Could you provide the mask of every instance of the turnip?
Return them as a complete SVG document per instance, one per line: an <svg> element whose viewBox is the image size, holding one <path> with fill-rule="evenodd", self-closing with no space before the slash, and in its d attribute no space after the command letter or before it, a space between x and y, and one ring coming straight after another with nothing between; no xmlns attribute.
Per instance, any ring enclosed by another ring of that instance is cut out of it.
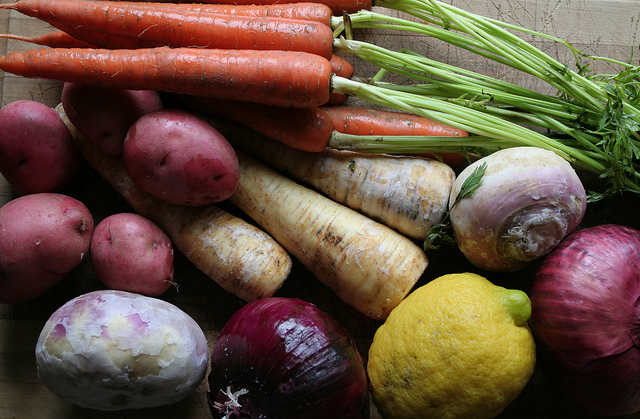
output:
<svg viewBox="0 0 640 419"><path fill-rule="evenodd" d="M100 290L76 297L55 311L44 325L36 345L36 360L38 376L48 389L58 396L81 407L107 411L153 407L171 404L191 395L204 379L208 363L208 345L203 331L189 315L172 304L155 298L116 290Z"/></svg>
<svg viewBox="0 0 640 419"><path fill-rule="evenodd" d="M527 263L548 253L566 236L578 226L585 214L587 202L585 189L575 171L567 161L550 151L533 147L515 147L496 152L473 163L463 170L454 182L449 202L451 223L457 245L468 260L479 268L492 271L514 271L524 267ZM464 197L459 196L464 184L479 181L479 185L472 193ZM484 174L480 176L479 168L484 168Z"/></svg>

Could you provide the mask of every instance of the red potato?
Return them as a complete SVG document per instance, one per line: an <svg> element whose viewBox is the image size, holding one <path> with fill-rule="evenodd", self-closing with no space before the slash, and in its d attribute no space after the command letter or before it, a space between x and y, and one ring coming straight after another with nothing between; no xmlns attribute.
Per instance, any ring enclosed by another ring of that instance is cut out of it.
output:
<svg viewBox="0 0 640 419"><path fill-rule="evenodd" d="M8 104L0 110L0 172L19 195L47 192L61 192L76 175L79 162L78 154L68 129L57 113L44 104L30 100L20 100Z"/></svg>
<svg viewBox="0 0 640 419"><path fill-rule="evenodd" d="M54 193L38 193L19 197L0 207L0 303L9 304L24 302L42 295L65 277L80 264L88 253L94 226L93 217L85 205L76 199L65 195Z"/></svg>
<svg viewBox="0 0 640 419"><path fill-rule="evenodd" d="M239 162L234 150L227 140L212 126L197 116L181 110L168 109L150 113L138 119L130 129L125 140L123 152L123 161L127 173L134 183L143 190L156 197L170 203L189 206L204 206L225 200L232 195L238 185L239 173Z"/></svg>
<svg viewBox="0 0 640 419"><path fill-rule="evenodd" d="M68 118L81 133L86 138L93 142L103 151L108 154L119 155L123 154L123 144L128 130L138 118L147 113L162 109L163 105L158 92L147 90L131 90L99 87L78 83L65 83L62 91L61 102Z"/></svg>
<svg viewBox="0 0 640 419"><path fill-rule="evenodd" d="M174 269L174 252L172 243L168 236L155 224L146 218L135 213L118 213L105 218L95 228L91 243L90 254L90 262L94 273L108 288L121 291L127 291L154 297L160 295L169 289L173 283Z"/></svg>

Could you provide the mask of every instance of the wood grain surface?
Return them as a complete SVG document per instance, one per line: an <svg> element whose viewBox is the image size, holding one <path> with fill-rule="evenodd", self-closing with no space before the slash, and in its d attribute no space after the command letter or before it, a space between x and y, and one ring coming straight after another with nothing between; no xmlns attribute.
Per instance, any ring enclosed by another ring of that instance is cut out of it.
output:
<svg viewBox="0 0 640 419"><path fill-rule="evenodd" d="M107 413L83 409L61 400L48 391L38 379L35 366L34 346L44 322L60 305L79 294L102 288L85 260L71 275L48 293L32 301L11 305L0 305L0 419L155 418L199 419L211 417L205 400L206 382L202 383L196 394L174 405L160 408ZM496 18L566 39L585 52L625 60L633 53L635 62L640 54L640 1L630 0L460 0L454 4L470 11ZM194 318L204 330L211 346L228 317L244 303L227 293L197 269L183 255L177 254L175 276L180 286L179 291L172 289L160 298L174 303ZM392 47L414 49L436 59L542 91L550 91L543 84L494 63L454 49L443 43L417 36L385 32L359 31L357 36ZM315 303L343 324L355 338L361 353L365 357L374 332L379 325L348 308L296 261L291 276L277 295L302 298ZM589 418L559 396L537 369L530 382L519 397L498 417L503 418ZM91 211L97 223L103 218L116 212L130 212L131 208L87 165L83 164L76 179L64 192L83 201ZM36 79L28 79L0 73L0 106L21 99L37 100L53 107L60 102L61 83ZM599 223L604 221L617 222L638 228L637 210L638 198L625 196L611 202L590 206L585 223ZM431 264L418 286L442 274L462 270L478 272L458 253L448 249L430 254ZM3 9L0 13L0 33L31 35L43 34L50 30L47 25ZM526 290L535 264L517 273L508 275L479 272L500 285ZM571 66L574 61L569 52L549 42L536 42L537 46ZM33 47L22 42L0 39L0 54ZM0 206L18 196L0 175ZM354 64L357 74L370 77L372 69L356 60ZM610 68L606 62L596 62L592 66L597 72L607 72ZM372 418L379 418L373 407Z"/></svg>

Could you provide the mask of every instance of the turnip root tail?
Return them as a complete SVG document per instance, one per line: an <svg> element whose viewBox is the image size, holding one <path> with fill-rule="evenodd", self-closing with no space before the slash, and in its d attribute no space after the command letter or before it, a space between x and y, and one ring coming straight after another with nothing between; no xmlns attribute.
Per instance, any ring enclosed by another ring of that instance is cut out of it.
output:
<svg viewBox="0 0 640 419"><path fill-rule="evenodd" d="M408 238L381 224L285 177L242 152L238 151L240 163L240 183L230 200L252 218L277 240L323 283L333 290L340 299L372 319L381 320L386 318L391 310L405 297L422 275L428 264L428 260L424 252Z"/></svg>
<svg viewBox="0 0 640 419"><path fill-rule="evenodd" d="M122 195L135 211L154 222L164 230L178 250L182 253L197 267L227 291L246 301L272 296L281 286L290 273L292 261L288 253L270 236L254 226L213 205L202 207L187 207L167 203L148 194L137 187L127 175L121 157L105 154L82 136L68 120L60 104L56 109L70 129L80 153L85 160Z"/></svg>

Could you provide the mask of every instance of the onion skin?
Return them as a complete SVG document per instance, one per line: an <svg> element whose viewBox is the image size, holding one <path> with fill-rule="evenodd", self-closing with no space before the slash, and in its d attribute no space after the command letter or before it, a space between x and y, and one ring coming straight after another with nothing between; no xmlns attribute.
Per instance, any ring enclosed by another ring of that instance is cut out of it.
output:
<svg viewBox="0 0 640 419"><path fill-rule="evenodd" d="M579 225L585 215L587 200L585 190L577 174L567 161L550 151L534 147L515 147L498 151L473 163L463 170L454 182L449 201L451 223L458 247L471 263L484 270L509 272L521 269L531 261L544 256ZM481 184L473 193L454 204L464 182L482 162L487 165Z"/></svg>
<svg viewBox="0 0 640 419"><path fill-rule="evenodd" d="M214 418L369 418L369 402L368 379L362 360L350 336L334 319L311 303L293 298L270 297L251 302L232 315L223 328L214 345L210 365L208 401ZM233 407L229 395L235 393L239 406Z"/></svg>
<svg viewBox="0 0 640 419"><path fill-rule="evenodd" d="M536 272L529 295L532 302L532 316L528 322L539 348L539 360L545 374L561 393L584 411L595 414L613 416L636 413L640 411L640 273L640 231L616 224L605 224L578 231L570 235L542 261Z"/></svg>

